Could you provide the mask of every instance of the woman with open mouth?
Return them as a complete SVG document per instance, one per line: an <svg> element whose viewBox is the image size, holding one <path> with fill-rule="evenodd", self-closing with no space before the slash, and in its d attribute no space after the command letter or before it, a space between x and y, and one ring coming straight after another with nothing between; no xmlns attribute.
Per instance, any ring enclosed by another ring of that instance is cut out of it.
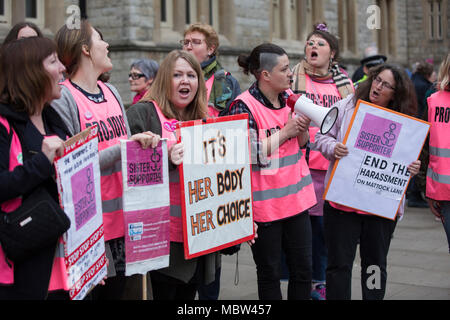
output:
<svg viewBox="0 0 450 320"><path fill-rule="evenodd" d="M339 40L328 31L326 23L321 23L314 26L314 31L308 35L304 51L306 57L293 69L294 75L292 88L295 93L304 94L316 104L325 107L331 107L336 102L355 92L351 80L341 70L337 62L339 58ZM324 179L329 162L314 148L315 136L319 129L315 126L310 126L309 131L310 136L309 155L309 166L315 189L318 204L309 210L313 237L313 272L311 296L312 300L325 300L326 293L325 278L325 271L327 263L327 255L323 227L323 207Z"/></svg>
<svg viewBox="0 0 450 320"><path fill-rule="evenodd" d="M385 294L387 277L387 257L391 240L397 221L404 214L404 200L403 198L395 221L373 215L334 203L325 201L324 208L324 223L325 237L328 254L328 262L326 272L326 300L351 300L351 284L353 264L358 241L360 245L361 267L361 278L362 296L364 300L382 300ZM327 134L323 135L319 132L316 136L316 147L330 163L325 178L325 185L327 184L336 160L349 155L348 149L342 142L359 99L411 116L415 116L417 111L417 102L412 83L405 71L393 65L383 64L371 70L368 79L359 85L354 95L353 94L335 104L339 111L339 116L334 127ZM367 270L374 265L380 268L380 284L378 288L368 287L368 278L374 273ZM407 167L412 177L419 172L421 161L415 161Z"/></svg>
<svg viewBox="0 0 450 320"><path fill-rule="evenodd" d="M206 285L212 283L215 278L215 271L220 265L220 259L217 259L219 253L214 253L185 261L184 254L181 212L181 198L179 181L178 166L183 163L184 147L183 143L177 143L175 132L177 122L203 119L207 117L208 110L206 98L206 88L201 67L194 55L186 51L174 50L168 54L161 64L157 75L149 91L140 102L127 109L127 115L132 133L151 131L168 140L170 196L170 265L166 268L150 272L154 300L194 300L199 286L204 280Z"/></svg>

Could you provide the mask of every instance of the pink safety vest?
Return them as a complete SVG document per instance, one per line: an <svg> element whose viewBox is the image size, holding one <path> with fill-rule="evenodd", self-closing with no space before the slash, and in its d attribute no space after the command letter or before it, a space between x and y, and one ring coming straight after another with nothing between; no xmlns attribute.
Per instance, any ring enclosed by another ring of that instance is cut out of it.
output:
<svg viewBox="0 0 450 320"><path fill-rule="evenodd" d="M180 184L180 178L178 168L174 171L169 172L170 201L170 241L182 243L183 241L182 216ZM168 139L167 146L169 150L177 141L175 131L175 126L179 121L175 119L167 119L164 115L155 101L151 101L154 105L159 117L162 129L162 138Z"/></svg>
<svg viewBox="0 0 450 320"><path fill-rule="evenodd" d="M439 91L428 98L428 119L431 124L429 143L429 163L427 175L426 192L426 196L437 201L450 201L450 91Z"/></svg>
<svg viewBox="0 0 450 320"><path fill-rule="evenodd" d="M98 125L99 131L99 151L100 151L119 144L121 139L128 139L125 123L121 106L112 92L103 82L97 81L104 94L105 101L101 103L95 103L90 100L81 92L72 85L68 79L61 83L69 89L76 102L78 109L81 128L82 131L91 126ZM102 170L101 185L102 205L103 213L104 235L106 241L124 236L124 225L122 199L123 194L121 164L119 160L115 165L106 172Z"/></svg>
<svg viewBox="0 0 450 320"><path fill-rule="evenodd" d="M64 249L61 237L58 243L57 254L54 260L49 287L49 291L63 289L68 291L66 268L64 262ZM23 165L22 150L20 141L15 131L13 130L12 140L10 147L9 171L13 171L15 167ZM9 261L10 267L6 262L6 257L0 245L0 283L3 284L10 285L14 284L14 271L13 262ZM11 212L15 210L20 206L22 201L21 198L17 198L5 202L0 205L3 212ZM8 122L4 117L0 116L0 122L6 129L8 133L12 130Z"/></svg>
<svg viewBox="0 0 450 320"><path fill-rule="evenodd" d="M316 104L326 107L330 107L338 101L342 99L338 90L334 83L323 83L313 82L311 78L305 73L306 81L306 96L310 99ZM326 171L329 165L329 161L323 157L321 153L317 151L311 150L309 156L309 169L322 170ZM309 129L310 139L311 143L315 142L315 136L320 128L314 126L312 123Z"/></svg>
<svg viewBox="0 0 450 320"><path fill-rule="evenodd" d="M214 118L218 117L220 112L213 106L215 105L210 105L209 102L212 91L213 85L215 79L215 75L213 74L205 83L207 91L207 96L208 110L208 115L213 118Z"/></svg>
<svg viewBox="0 0 450 320"><path fill-rule="evenodd" d="M252 177L253 208L256 222L269 222L291 217L309 209L317 203L312 181L309 169L302 152L299 147L297 138L293 138L288 140L275 151L269 158L271 165L267 168L261 168L257 165L253 165ZM237 98L246 104L254 118L257 124L259 132L259 136L261 140L270 135L283 128L287 122L291 111L288 107L283 108L279 110L272 110L265 107L256 99L247 90Z"/></svg>

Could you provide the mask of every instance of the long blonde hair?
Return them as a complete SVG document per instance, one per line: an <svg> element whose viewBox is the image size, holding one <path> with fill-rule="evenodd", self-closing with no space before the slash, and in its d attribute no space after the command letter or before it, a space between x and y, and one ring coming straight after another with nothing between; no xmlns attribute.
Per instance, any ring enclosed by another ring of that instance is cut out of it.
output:
<svg viewBox="0 0 450 320"><path fill-rule="evenodd" d="M206 87L201 67L199 63L191 53L179 50L174 50L168 54L161 64L156 77L148 93L143 97L142 101L154 101L157 103L165 117L182 121L196 120L206 118L207 114L207 98ZM172 80L176 61L180 58L186 60L194 70L196 72L198 80L198 90L193 100L186 108L185 117L183 118L170 100L172 93Z"/></svg>
<svg viewBox="0 0 450 320"><path fill-rule="evenodd" d="M443 61L440 67L438 76L437 85L438 90L442 91L449 90L450 90L450 53L448 53L446 57Z"/></svg>

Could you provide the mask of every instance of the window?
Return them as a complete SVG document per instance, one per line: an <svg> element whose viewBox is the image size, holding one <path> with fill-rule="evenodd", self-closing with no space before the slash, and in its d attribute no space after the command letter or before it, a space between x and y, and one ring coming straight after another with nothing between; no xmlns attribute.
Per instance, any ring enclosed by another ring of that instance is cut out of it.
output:
<svg viewBox="0 0 450 320"><path fill-rule="evenodd" d="M396 54L397 23L396 20L396 0L377 0L377 5L379 6L381 14L381 28L377 30L377 37L379 52L385 55L390 55L395 56Z"/></svg>
<svg viewBox="0 0 450 320"><path fill-rule="evenodd" d="M172 29L173 27L173 0L161 0L160 11L160 13L161 27L167 29Z"/></svg>
<svg viewBox="0 0 450 320"><path fill-rule="evenodd" d="M41 27L44 25L45 17L44 18L45 5L44 0L26 0L25 3L25 20L28 21L32 22L36 24Z"/></svg>
<svg viewBox="0 0 450 320"><path fill-rule="evenodd" d="M10 25L11 21L11 0L0 0L0 25Z"/></svg>
<svg viewBox="0 0 450 320"><path fill-rule="evenodd" d="M354 0L338 0L338 24L339 44L341 52L349 51L355 54L357 50L356 37L356 27L357 25L356 20L357 16L356 3Z"/></svg>
<svg viewBox="0 0 450 320"><path fill-rule="evenodd" d="M441 0L428 0L428 35L430 40L443 40L443 14L444 12L443 8L443 4Z"/></svg>

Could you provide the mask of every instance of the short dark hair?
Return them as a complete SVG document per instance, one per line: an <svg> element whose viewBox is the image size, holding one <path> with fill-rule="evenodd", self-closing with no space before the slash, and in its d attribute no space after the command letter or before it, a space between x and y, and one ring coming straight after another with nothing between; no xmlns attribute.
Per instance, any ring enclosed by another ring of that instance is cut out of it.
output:
<svg viewBox="0 0 450 320"><path fill-rule="evenodd" d="M417 100L413 83L403 68L390 64L384 64L371 68L367 80L359 84L358 88L356 89L355 96L356 101L360 100L369 101L370 91L374 80L379 74L385 70L390 70L394 76L395 86L395 93L392 101L389 102L388 108L401 113L412 116L417 116Z"/></svg>
<svg viewBox="0 0 450 320"><path fill-rule="evenodd" d="M36 109L40 102L44 102L51 88L52 84L50 76L44 67L43 62L47 57L56 52L56 44L50 39L42 37L31 37L13 41L5 45L0 56L0 102L14 105L17 111L24 111L31 115L37 111Z"/></svg>
<svg viewBox="0 0 450 320"><path fill-rule="evenodd" d="M264 43L254 48L250 54L250 55L245 54L241 54L238 58L238 64L243 68L243 72L247 75L251 72L258 80L260 73L264 70L271 71L272 65L267 61L262 63L261 55L262 57L265 54L272 54L276 56L280 56L287 55L286 51L282 48L274 44L270 43Z"/></svg>

